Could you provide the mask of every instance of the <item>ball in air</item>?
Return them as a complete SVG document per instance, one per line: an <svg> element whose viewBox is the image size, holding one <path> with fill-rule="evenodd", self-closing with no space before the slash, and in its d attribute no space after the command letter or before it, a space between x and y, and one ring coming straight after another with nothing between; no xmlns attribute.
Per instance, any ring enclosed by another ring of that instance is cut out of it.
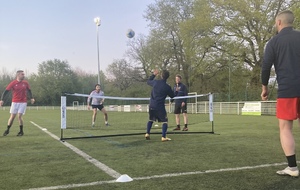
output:
<svg viewBox="0 0 300 190"><path fill-rule="evenodd" d="M126 34L127 37L129 38L133 38L135 35L135 33L132 29L128 29L127 33Z"/></svg>

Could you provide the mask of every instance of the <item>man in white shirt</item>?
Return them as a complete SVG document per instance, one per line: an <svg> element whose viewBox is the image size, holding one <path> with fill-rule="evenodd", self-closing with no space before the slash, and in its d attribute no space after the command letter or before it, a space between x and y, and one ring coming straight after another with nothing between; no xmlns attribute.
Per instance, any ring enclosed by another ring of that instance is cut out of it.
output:
<svg viewBox="0 0 300 190"><path fill-rule="evenodd" d="M93 110L92 123L92 127L96 126L95 125L95 122L98 108L101 112L103 112L105 121L105 125L108 126L109 126L108 121L108 115L105 109L103 104L104 100L105 99L100 96L104 96L104 92L100 90L102 89L101 88L100 84L96 84L95 86L95 90L93 90L88 98L87 102L88 110L90 110L90 105L91 105ZM99 96L99 98L97 97L95 96Z"/></svg>

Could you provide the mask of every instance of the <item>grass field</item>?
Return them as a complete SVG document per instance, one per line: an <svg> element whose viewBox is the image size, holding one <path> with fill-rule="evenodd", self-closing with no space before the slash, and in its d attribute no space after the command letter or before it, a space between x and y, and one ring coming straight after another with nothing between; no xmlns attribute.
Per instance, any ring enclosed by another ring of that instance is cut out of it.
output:
<svg viewBox="0 0 300 190"><path fill-rule="evenodd" d="M9 135L0 137L1 150L0 155L0 189L16 190L21 189L79 189L86 190L103 189L107 190L122 189L138 190L142 189L161 190L181 189L192 190L220 189L225 190L261 190L276 189L280 190L291 189L300 189L300 179L284 176L277 176L275 172L286 167L286 161L280 146L276 116L256 116L214 115L215 134L196 133L192 134L174 134L171 129L175 127L174 114L169 114L169 136L173 141L165 142L160 141L161 135L152 133L150 141L146 141L143 135L138 135L67 140L63 142L59 140L61 134L60 125L60 115L59 110L28 110L24 118L24 136L16 137L19 129L17 120L12 128ZM65 130L64 135L69 136L86 136L140 132L145 132L145 128L148 117L147 113L116 113L109 112L110 127L105 127L102 115L96 120L101 124L94 128L86 127L76 127ZM211 131L211 124L208 120L208 115L197 115L189 114L190 132ZM1 133L5 131L9 112L1 110L0 115ZM130 182L122 183L116 182L117 177L125 174L134 179ZM300 144L300 129L295 125L296 143ZM154 127L152 132L160 132L160 127ZM89 112L87 121L91 121L91 112ZM298 146L296 151L300 153L300 149Z"/></svg>

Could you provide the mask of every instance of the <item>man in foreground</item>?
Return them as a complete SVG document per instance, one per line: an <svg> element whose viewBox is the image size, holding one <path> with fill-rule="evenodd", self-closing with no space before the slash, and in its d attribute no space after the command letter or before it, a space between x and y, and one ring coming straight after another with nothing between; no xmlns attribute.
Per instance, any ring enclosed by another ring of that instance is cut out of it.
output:
<svg viewBox="0 0 300 190"><path fill-rule="evenodd" d="M300 32L293 29L294 15L290 10L279 12L276 18L275 24L278 34L271 39L268 43L265 50L261 76L262 80L262 91L261 96L262 100L268 100L268 82L272 65L274 64L278 85L278 91L276 115L279 121L280 137L281 145L289 165L283 170L277 171L277 174L282 175L288 175L296 177L299 176L299 172L296 161L295 147L295 143L292 131L293 125L293 120L300 119Z"/></svg>

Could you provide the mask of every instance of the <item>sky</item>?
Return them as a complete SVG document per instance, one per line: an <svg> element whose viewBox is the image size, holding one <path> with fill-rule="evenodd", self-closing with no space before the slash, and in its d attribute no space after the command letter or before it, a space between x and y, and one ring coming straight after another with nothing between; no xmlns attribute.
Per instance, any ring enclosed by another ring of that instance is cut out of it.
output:
<svg viewBox="0 0 300 190"><path fill-rule="evenodd" d="M37 73L37 69L39 64L45 61L56 59L68 62L72 69L79 69L92 74L97 74L98 69L97 48L97 27L94 21L94 17L100 17L101 23L98 29L99 33L99 46L100 70L105 71L108 65L115 60L124 58L125 52L129 48L127 44L131 40L125 36L128 29L133 29L136 36L141 34L145 35L149 35L148 23L144 17L148 5L155 3L155 0L0 0L0 73L4 71L14 72L19 69L23 69L26 73Z"/></svg>

